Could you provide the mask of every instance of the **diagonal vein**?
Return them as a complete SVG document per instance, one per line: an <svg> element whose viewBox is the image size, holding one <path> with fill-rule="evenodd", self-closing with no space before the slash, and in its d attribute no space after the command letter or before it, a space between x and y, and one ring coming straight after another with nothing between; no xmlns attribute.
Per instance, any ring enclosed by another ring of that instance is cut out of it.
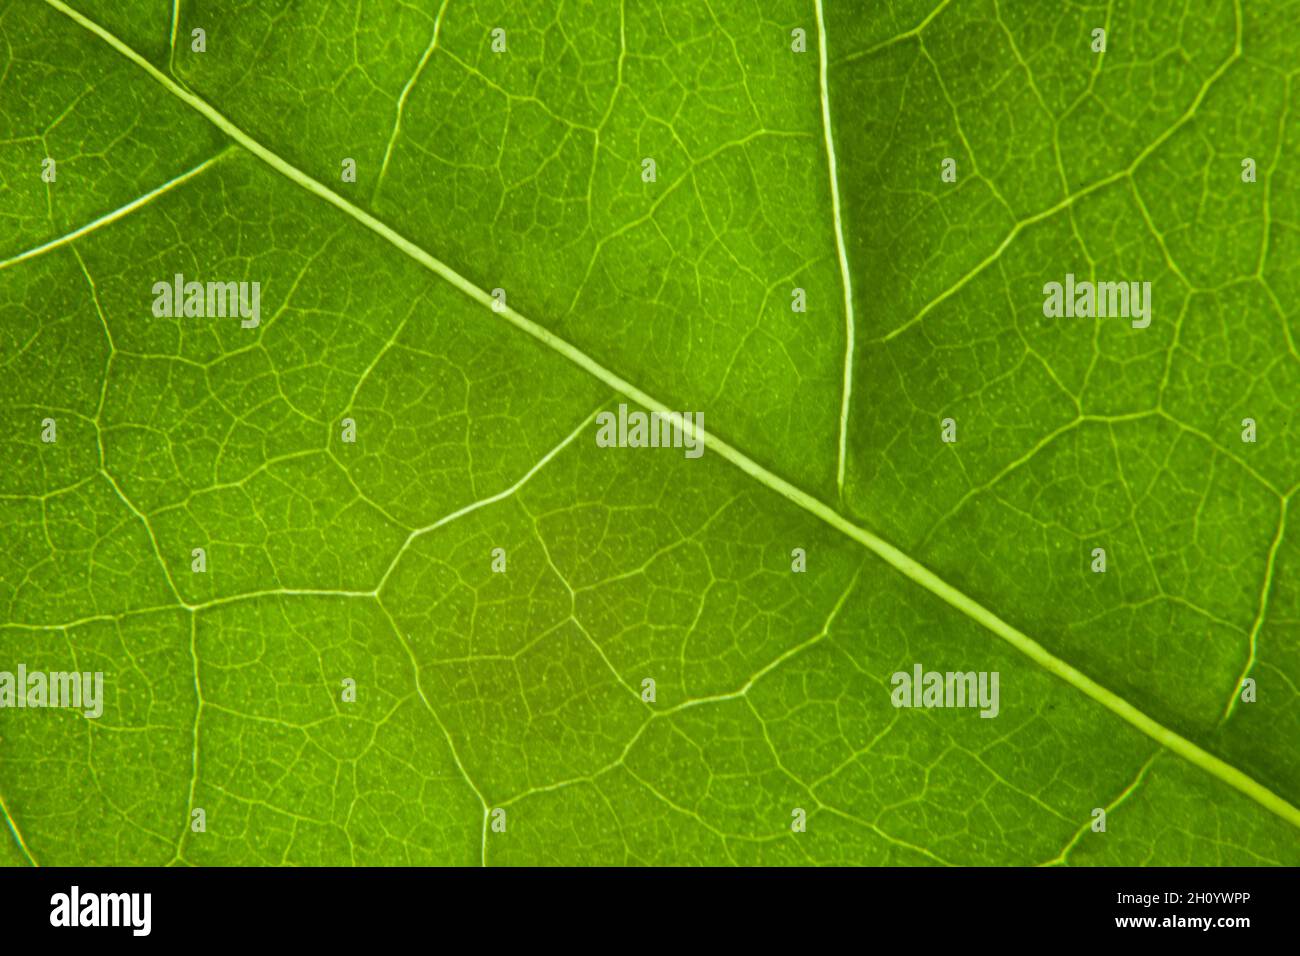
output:
<svg viewBox="0 0 1300 956"><path fill-rule="evenodd" d="M66 234L0 262L0 271L68 244L79 238L120 219L165 193L199 175L227 155L227 149L132 201Z"/></svg>
<svg viewBox="0 0 1300 956"><path fill-rule="evenodd" d="M549 451L524 474L510 486L494 494L470 503L426 526L411 531L390 563L373 592L377 596L383 589L388 579L413 541L461 517L514 495L554 458L577 438L592 422L600 409L598 408L590 413L571 433Z"/></svg>
<svg viewBox="0 0 1300 956"><path fill-rule="evenodd" d="M717 437L708 436L708 446L741 471L868 549L905 577L929 591L1049 671L1171 751L1240 792L1300 829L1300 810L1247 774L1154 720L1125 699L1095 681L888 542L854 523L805 491L783 479ZM669 416L697 441L705 441L706 432L557 335L508 306L501 306L490 294L380 220L348 201L249 136L209 103L177 84L116 36L60 0L44 1L115 49L258 158L296 184L339 209L474 300L503 316L505 320L560 354L601 381L649 409Z"/></svg>
<svg viewBox="0 0 1300 956"><path fill-rule="evenodd" d="M2 814L10 832L26 860L34 867L39 866L29 850L2 796L0 796L0 814Z"/></svg>

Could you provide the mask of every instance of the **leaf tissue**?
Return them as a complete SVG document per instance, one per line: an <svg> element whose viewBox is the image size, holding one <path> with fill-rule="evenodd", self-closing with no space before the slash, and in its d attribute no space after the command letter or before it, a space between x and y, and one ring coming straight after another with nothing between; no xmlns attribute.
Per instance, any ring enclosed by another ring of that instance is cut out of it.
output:
<svg viewBox="0 0 1300 956"><path fill-rule="evenodd" d="M1212 0L1188 5L1009 0L369 0L0 0L0 861L8 865L1300 865L1300 167L1295 2Z"/></svg>

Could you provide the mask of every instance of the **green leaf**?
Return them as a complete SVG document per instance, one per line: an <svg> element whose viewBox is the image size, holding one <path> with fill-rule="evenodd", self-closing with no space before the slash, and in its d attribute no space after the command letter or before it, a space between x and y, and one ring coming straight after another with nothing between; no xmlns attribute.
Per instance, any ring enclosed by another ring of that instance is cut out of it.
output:
<svg viewBox="0 0 1300 956"><path fill-rule="evenodd" d="M1296 135L1289 121L1300 9L1227 0L1183 10L996 2L412 3L0 0L0 542L0 671L104 673L102 716L67 708L0 707L0 863L24 864L1284 864L1300 864L1300 549L1291 502L1300 483ZM1044 283L1150 281L1152 321L1044 317ZM704 413L704 450L600 447L596 416L619 409ZM260 321L155 315L155 283L187 280L260 283ZM895 707L895 674L924 670L1000 675L996 718L969 707Z"/></svg>

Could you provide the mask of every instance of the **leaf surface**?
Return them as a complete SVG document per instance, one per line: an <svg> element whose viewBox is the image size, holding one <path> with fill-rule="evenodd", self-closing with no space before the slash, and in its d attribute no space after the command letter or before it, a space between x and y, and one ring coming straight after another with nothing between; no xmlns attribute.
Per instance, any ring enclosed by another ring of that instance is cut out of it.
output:
<svg viewBox="0 0 1300 956"><path fill-rule="evenodd" d="M1211 3L1185 13L996 2L864 5L850 2L266 4L0 1L0 361L1 669L104 671L104 715L0 708L0 798L9 835L0 862L16 864L1295 864L1300 861L1300 580L1291 501L1298 484L1294 138L1291 109L1295 5ZM1043 318L1042 285L1065 275L1152 282L1153 322ZM598 447L595 417L618 406L705 412L706 453ZM175 275L262 283L261 322L152 316L152 286ZM893 707L891 675L924 669L1000 673L1000 713ZM1089 572L1092 548L1107 548L1107 573ZM58 420L58 442L40 442L43 418ZM1241 442L1242 418L1258 421L1258 442ZM1240 181L1245 156L1258 160L1258 182ZM57 181L40 179L44 156L58 157Z"/></svg>

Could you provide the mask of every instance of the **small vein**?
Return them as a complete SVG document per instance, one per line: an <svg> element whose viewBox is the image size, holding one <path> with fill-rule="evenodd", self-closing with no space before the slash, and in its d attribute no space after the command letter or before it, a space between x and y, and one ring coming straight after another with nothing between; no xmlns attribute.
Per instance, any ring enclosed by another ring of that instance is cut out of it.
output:
<svg viewBox="0 0 1300 956"><path fill-rule="evenodd" d="M191 770L184 826L181 836L177 843L173 863L181 862L186 835L189 831L189 820L194 808L199 768L199 752L200 724L204 703L201 686L197 642L197 614L191 611L190 616L190 652L192 663L195 700L195 714L192 730Z"/></svg>
<svg viewBox="0 0 1300 956"><path fill-rule="evenodd" d="M0 263L0 270L7 268L61 247L120 219L165 193L181 185L204 172L231 152L230 147L209 159L130 202L69 233L28 250Z"/></svg>
<svg viewBox="0 0 1300 956"><path fill-rule="evenodd" d="M394 124L385 152L381 167L372 197L372 202L382 186L401 126L403 111L410 92L436 49L445 12L450 0L443 0L435 19L431 40L412 75L401 92L397 106Z"/></svg>
<svg viewBox="0 0 1300 956"><path fill-rule="evenodd" d="M1104 808L1104 812L1108 815L1127 800L1139 787L1153 764L1162 751L1156 750L1147 759L1139 769L1133 780ZM1069 843L1051 860L1038 865L1043 867L1063 865L1068 863L1068 855L1077 845L1082 837L1092 828L1091 820L1078 829Z"/></svg>
<svg viewBox="0 0 1300 956"><path fill-rule="evenodd" d="M577 438L591 423L600 408L594 410L567 436L558 444L551 449L521 477L510 486L495 494L471 503L449 514L426 526L412 530L391 562L372 594L376 595L383 589L384 585L403 555L414 540L474 511L512 496L557 455Z"/></svg>
<svg viewBox="0 0 1300 956"><path fill-rule="evenodd" d="M881 50L913 37L919 38L925 29L949 4L952 0L942 0L926 17L915 26L899 34L881 41L866 49L849 54L840 59L837 64L852 62L869 56Z"/></svg>
<svg viewBox="0 0 1300 956"><path fill-rule="evenodd" d="M1220 720L1220 725L1230 718L1240 697L1243 683L1254 667L1257 657L1257 639L1267 614L1269 596L1271 590L1276 560L1285 532L1287 519L1288 496L1282 502L1277 530L1267 556L1264 581L1260 593L1257 615L1249 634L1249 650L1247 659L1240 674L1231 691L1231 695Z"/></svg>
<svg viewBox="0 0 1300 956"><path fill-rule="evenodd" d="M830 112L827 53L827 41L822 0L815 0L819 47L819 72L820 98L837 253L842 282L845 320L845 349L837 463L837 488L842 495L845 477L847 430L851 404L855 325L851 279L844 237L838 181L837 164Z"/></svg>
<svg viewBox="0 0 1300 956"><path fill-rule="evenodd" d="M28 848L20 831L2 796L0 796L0 810L3 814L7 825L16 843L31 866L35 867L39 866Z"/></svg>
<svg viewBox="0 0 1300 956"><path fill-rule="evenodd" d="M1237 39L1234 52L1207 77L1190 105L1182 115L1136 155L1127 167L1097 180L1067 196L1049 208L1017 221L996 248L971 270L928 302L911 318L876 341L888 342L916 325L931 311L960 290L999 258L1016 237L1026 228L1071 207L1079 200L1114 183L1130 179L1141 165L1179 130L1194 118L1209 90L1241 56L1241 11L1237 5Z"/></svg>
<svg viewBox="0 0 1300 956"><path fill-rule="evenodd" d="M416 692L445 738L451 757L461 775L479 802L483 810L483 817L480 852L480 865L486 866L486 842L491 806L478 786L473 781L463 763L455 744L454 739L424 691L421 681L420 666L413 647L390 612L382 602L378 602L381 611L387 619L396 637L408 656L413 672Z"/></svg>
<svg viewBox="0 0 1300 956"><path fill-rule="evenodd" d="M174 60L179 27L181 0L174 0L169 45L169 68L174 74Z"/></svg>

